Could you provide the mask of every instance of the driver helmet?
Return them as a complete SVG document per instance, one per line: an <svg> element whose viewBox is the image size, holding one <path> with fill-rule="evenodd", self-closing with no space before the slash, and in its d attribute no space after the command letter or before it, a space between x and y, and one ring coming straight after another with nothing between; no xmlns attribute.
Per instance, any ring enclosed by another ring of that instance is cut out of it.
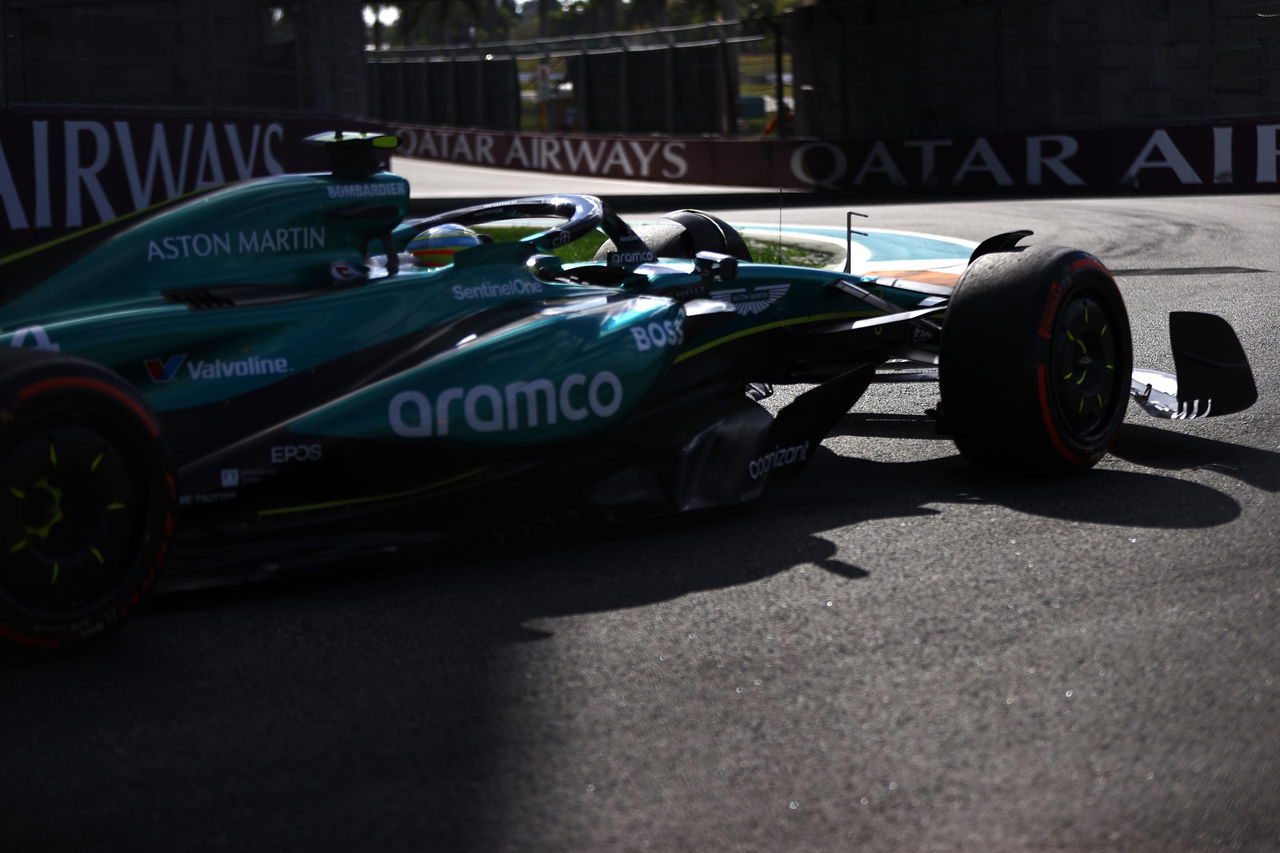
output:
<svg viewBox="0 0 1280 853"><path fill-rule="evenodd" d="M456 252L478 245L484 241L482 237L470 228L456 223L446 223L428 229L420 233L411 240L407 248L416 265L426 267L441 267L452 263Z"/></svg>

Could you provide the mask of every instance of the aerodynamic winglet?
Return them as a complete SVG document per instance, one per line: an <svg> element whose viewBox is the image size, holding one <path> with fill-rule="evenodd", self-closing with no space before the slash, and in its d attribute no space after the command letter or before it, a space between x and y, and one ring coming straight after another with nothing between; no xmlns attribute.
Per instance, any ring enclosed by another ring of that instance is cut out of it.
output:
<svg viewBox="0 0 1280 853"><path fill-rule="evenodd" d="M1170 332L1176 375L1150 370L1133 370L1130 394L1145 411L1156 417L1175 419L1189 419L1232 414L1249 408L1257 400L1257 389L1247 357L1235 332L1227 321L1215 315L1197 312L1172 312L1170 316Z"/></svg>

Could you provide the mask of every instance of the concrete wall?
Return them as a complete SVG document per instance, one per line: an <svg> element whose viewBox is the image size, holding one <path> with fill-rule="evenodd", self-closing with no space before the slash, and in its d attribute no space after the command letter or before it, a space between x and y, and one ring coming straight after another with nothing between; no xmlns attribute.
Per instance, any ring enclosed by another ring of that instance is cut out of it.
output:
<svg viewBox="0 0 1280 853"><path fill-rule="evenodd" d="M1276 4L1236 0L819 0L792 13L788 20L795 60L798 132L804 135L834 138L1068 130L1280 115L1280 18L1258 16L1258 11L1280 12Z"/></svg>

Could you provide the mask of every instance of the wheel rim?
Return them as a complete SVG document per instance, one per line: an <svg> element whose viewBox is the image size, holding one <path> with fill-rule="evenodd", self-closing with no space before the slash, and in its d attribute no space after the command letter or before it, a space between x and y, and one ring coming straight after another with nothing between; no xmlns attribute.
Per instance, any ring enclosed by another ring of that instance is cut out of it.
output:
<svg viewBox="0 0 1280 853"><path fill-rule="evenodd" d="M63 619L82 610L90 612L115 595L135 565L142 528L146 520L145 493L136 460L126 451L127 445L106 432L76 423L55 423L27 430L9 443L0 461L0 554L5 568L0 573L0 595L12 606L34 616L50 615Z"/></svg>
<svg viewBox="0 0 1280 853"><path fill-rule="evenodd" d="M1115 317L1101 298L1092 292L1085 292L1075 296L1060 309L1052 338L1052 385L1057 413L1071 435L1086 443L1106 433L1112 425L1117 396L1117 360L1121 343Z"/></svg>

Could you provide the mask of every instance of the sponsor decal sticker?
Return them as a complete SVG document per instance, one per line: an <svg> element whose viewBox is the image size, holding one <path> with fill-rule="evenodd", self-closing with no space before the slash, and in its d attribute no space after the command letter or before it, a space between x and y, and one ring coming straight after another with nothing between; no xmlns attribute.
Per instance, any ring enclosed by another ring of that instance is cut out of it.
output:
<svg viewBox="0 0 1280 853"><path fill-rule="evenodd" d="M156 383L166 383L172 381L177 374L182 364L187 359L187 354L172 355L167 359L147 359L143 363L152 381Z"/></svg>
<svg viewBox="0 0 1280 853"><path fill-rule="evenodd" d="M270 457L272 464L281 464L289 462L308 462L322 460L323 446L317 442L312 444L282 445L270 447Z"/></svg>
<svg viewBox="0 0 1280 853"><path fill-rule="evenodd" d="M146 359L143 363L152 381L156 383L167 383L178 377L181 367L186 364L188 378L200 380L234 378L286 374L293 371L287 358L262 358L255 356L243 359L228 360L218 359L187 362L188 354L172 355L166 359Z"/></svg>
<svg viewBox="0 0 1280 853"><path fill-rule="evenodd" d="M631 327L630 329L637 351L644 352L654 348L676 347L683 341L683 332L679 320L668 320L661 322L656 322Z"/></svg>
<svg viewBox="0 0 1280 853"><path fill-rule="evenodd" d="M651 263L655 263L658 259L652 251L646 250L633 250L624 252L609 252L606 256L606 262L608 266L624 266Z"/></svg>
<svg viewBox="0 0 1280 853"><path fill-rule="evenodd" d="M347 282L360 280L364 278L366 274L366 270L361 266L339 261L332 264L330 268L330 277L336 281L340 281Z"/></svg>
<svg viewBox="0 0 1280 853"><path fill-rule="evenodd" d="M172 235L148 241L146 258L148 262L235 255L278 253L324 248L326 244L326 230L324 226L290 226L237 232L205 233Z"/></svg>
<svg viewBox="0 0 1280 853"><path fill-rule="evenodd" d="M178 501L179 505L184 506L224 503L234 500L238 494L234 491L225 491L213 493L198 493L193 495L187 494L179 496Z"/></svg>
<svg viewBox="0 0 1280 853"><path fill-rule="evenodd" d="M1062 298L1063 290L1059 283L1055 282L1051 284L1037 332L1040 337L1047 339L1051 337L1053 322Z"/></svg>
<svg viewBox="0 0 1280 853"><path fill-rule="evenodd" d="M27 327L16 330L11 339L11 348L29 348L52 352L60 352L60 345L52 341L43 327L38 325ZM27 347L26 342L29 337L35 344L31 347Z"/></svg>
<svg viewBox="0 0 1280 853"><path fill-rule="evenodd" d="M240 473L238 469L222 469L220 473L220 480L222 488L237 488L240 484Z"/></svg>
<svg viewBox="0 0 1280 853"><path fill-rule="evenodd" d="M534 295L543 293L543 287L541 283L532 279L514 279L507 282L484 282L471 286L455 285L450 289L454 298L461 301L480 299L519 296Z"/></svg>
<svg viewBox="0 0 1280 853"><path fill-rule="evenodd" d="M790 284L774 284L751 289L747 288L738 288L712 291L709 295L710 298L730 303L738 315L749 316L762 313L781 299L789 290Z"/></svg>
<svg viewBox="0 0 1280 853"><path fill-rule="evenodd" d="M332 199L371 198L384 197L407 196L409 192L408 182L392 181L367 183L332 185L328 187L328 196Z"/></svg>
<svg viewBox="0 0 1280 853"><path fill-rule="evenodd" d="M752 479L759 479L766 476L771 470L807 461L811 442L806 441L801 444L787 447L779 447L749 462L748 467L748 473Z"/></svg>
<svg viewBox="0 0 1280 853"><path fill-rule="evenodd" d="M624 392L621 380L609 370L589 376L574 373L557 382L544 378L513 382L501 387L485 384L468 388L458 387L446 388L432 396L416 390L400 391L388 403L388 422L396 436L415 438L448 435L451 427L461 420L470 431L481 433L508 432L552 426L562 421L579 422L591 417L609 418L622 406Z"/></svg>

